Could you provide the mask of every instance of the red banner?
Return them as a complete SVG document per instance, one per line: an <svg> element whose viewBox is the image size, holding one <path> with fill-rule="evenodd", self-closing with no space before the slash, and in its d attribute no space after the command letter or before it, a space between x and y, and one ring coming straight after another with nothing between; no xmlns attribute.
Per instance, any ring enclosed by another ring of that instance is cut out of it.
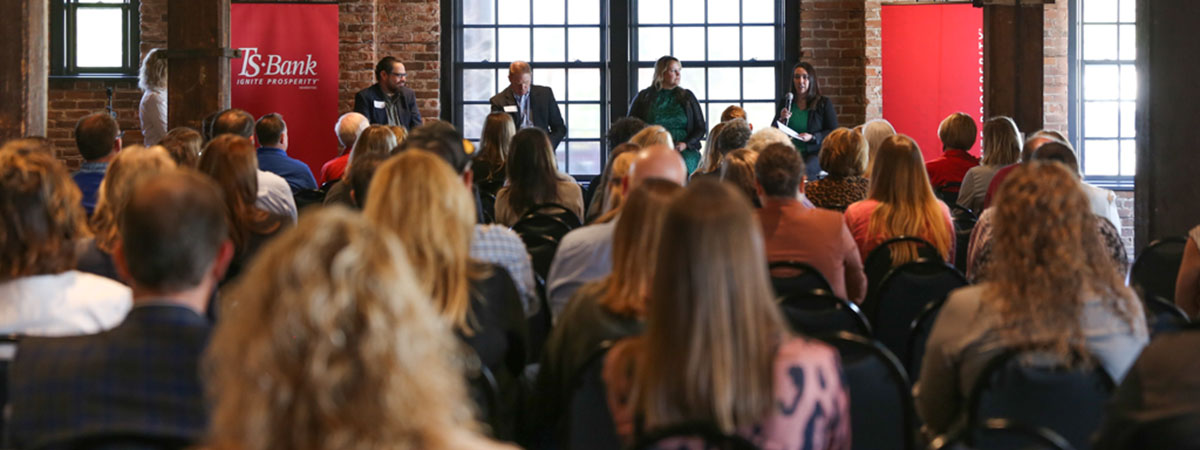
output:
<svg viewBox="0 0 1200 450"><path fill-rule="evenodd" d="M306 163L319 176L321 164L336 156L338 147L334 126L338 116L339 55L338 48L338 4L258 3L232 3L231 8L231 46L242 50L243 57L231 60L231 102L233 107L246 110L257 118L272 112L281 114L286 122L289 141L288 154Z"/></svg>
<svg viewBox="0 0 1200 450"><path fill-rule="evenodd" d="M926 160L940 156L942 149L936 128L944 118L954 112L964 112L975 118L981 134L983 109L982 34L982 9L966 4L931 4L927 5L884 5L881 10L883 95L883 116L901 133L907 134L917 141ZM970 153L979 156L981 139L977 140Z"/></svg>

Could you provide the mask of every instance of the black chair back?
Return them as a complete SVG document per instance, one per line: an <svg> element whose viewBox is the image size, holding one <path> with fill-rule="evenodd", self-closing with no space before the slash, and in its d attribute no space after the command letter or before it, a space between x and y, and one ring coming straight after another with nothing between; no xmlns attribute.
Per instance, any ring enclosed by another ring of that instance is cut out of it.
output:
<svg viewBox="0 0 1200 450"><path fill-rule="evenodd" d="M795 293L802 293L817 290L832 291L831 285L818 269L807 263L799 261L772 261L768 266L771 273L771 283L777 297L786 297ZM776 273L782 274L777 277Z"/></svg>
<svg viewBox="0 0 1200 450"><path fill-rule="evenodd" d="M1145 298L1158 297L1174 301L1175 297L1175 285L1187 240L1183 237L1176 236L1160 239L1150 243L1137 257L1129 273L1129 284Z"/></svg>
<svg viewBox="0 0 1200 450"><path fill-rule="evenodd" d="M310 206L318 206L323 205L327 192L322 190L316 190L306 189L295 192L293 196L298 212L301 211Z"/></svg>
<svg viewBox="0 0 1200 450"><path fill-rule="evenodd" d="M500 399L500 389L498 381L492 372L479 358L477 354L465 347L468 352L466 364L469 394L477 406L480 422L486 424L490 429L491 433L500 433L503 427L499 419L501 414Z"/></svg>
<svg viewBox="0 0 1200 450"><path fill-rule="evenodd" d="M531 256L534 272L546 279L555 252L562 238L570 231L581 226L580 219L568 208L562 205L554 203L546 203L532 206L512 227L513 231L517 233L525 244L527 251Z"/></svg>
<svg viewBox="0 0 1200 450"><path fill-rule="evenodd" d="M606 340L596 349L577 373L572 376L570 385L574 387L569 402L568 411L560 431L559 442L565 443L565 448L572 450L605 450L622 448L608 404L606 387L602 377L605 358L612 343Z"/></svg>
<svg viewBox="0 0 1200 450"><path fill-rule="evenodd" d="M846 332L821 337L824 341L835 347L839 352L850 396L851 428L853 432L853 449L872 450L907 449L916 448L916 432L917 424L909 382L903 367L892 353L876 341Z"/></svg>
<svg viewBox="0 0 1200 450"><path fill-rule="evenodd" d="M917 383L920 373L927 342L937 316L946 300L940 300L935 302L927 304L925 308L911 323L908 336L908 357L905 361L912 383Z"/></svg>
<svg viewBox="0 0 1200 450"><path fill-rule="evenodd" d="M936 450L970 449L979 450L1074 450L1067 440L1053 431L1042 427L1032 426L1008 419L991 419L983 423L952 436L939 437L932 442L929 449Z"/></svg>
<svg viewBox="0 0 1200 450"><path fill-rule="evenodd" d="M759 450L757 446L741 436L726 434L720 431L716 426L705 423L690 423L655 429L639 437L632 448L636 450L741 450Z"/></svg>
<svg viewBox="0 0 1200 450"><path fill-rule="evenodd" d="M875 295L869 295L862 305L863 312L871 323L876 338L903 361L909 361L909 335L912 323L930 304L944 300L951 291L968 284L964 276L953 267L939 258L935 259L924 258L898 266L890 271L881 282Z"/></svg>
<svg viewBox="0 0 1200 450"><path fill-rule="evenodd" d="M957 204L958 195L961 188L961 182L946 182L934 187L933 189L936 197L947 205L953 205Z"/></svg>
<svg viewBox="0 0 1200 450"><path fill-rule="evenodd" d="M864 273L868 280L867 298L878 290L878 285L896 264L893 264L892 251L893 246L904 245L917 245L918 258L941 259L940 255L936 248L929 242L917 237L903 236L886 240L870 252L864 262Z"/></svg>
<svg viewBox="0 0 1200 450"><path fill-rule="evenodd" d="M1152 336L1165 332L1172 332L1184 329L1191 321L1185 312L1173 303L1160 297L1155 296L1143 298L1143 306L1146 315L1149 328Z"/></svg>
<svg viewBox="0 0 1200 450"><path fill-rule="evenodd" d="M954 260L954 266L961 272L965 273L967 265L967 250L969 247L971 234L978 220L977 215L969 209L955 204L951 208L953 223L955 230L956 247L957 251Z"/></svg>
<svg viewBox="0 0 1200 450"><path fill-rule="evenodd" d="M780 300L781 311L791 327L795 332L813 336L819 336L844 331L863 336L871 336L871 329L866 319L859 310L858 306L825 290L813 290L787 296Z"/></svg>
<svg viewBox="0 0 1200 450"><path fill-rule="evenodd" d="M1076 449L1085 450L1091 448L1090 437L1099 426L1106 404L1114 389L1113 380L1100 364L1069 366L1042 353L1027 351L1007 351L989 361L974 386L968 400L967 412L969 424L983 424L987 419L999 418L1012 419L1032 427L1044 427L1061 435Z"/></svg>
<svg viewBox="0 0 1200 450"><path fill-rule="evenodd" d="M8 404L8 378L11 364L15 355L18 343L22 336L14 334L8 334L6 335L0 335L0 437L6 436L6 422L7 414L5 414Z"/></svg>

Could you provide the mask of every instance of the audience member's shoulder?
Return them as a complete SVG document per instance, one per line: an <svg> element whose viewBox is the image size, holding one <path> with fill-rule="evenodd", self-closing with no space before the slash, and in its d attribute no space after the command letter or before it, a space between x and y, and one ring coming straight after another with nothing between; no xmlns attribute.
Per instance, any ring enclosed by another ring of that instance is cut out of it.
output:
<svg viewBox="0 0 1200 450"><path fill-rule="evenodd" d="M789 336L780 347L776 359L777 362L788 364L796 362L805 362L810 364L814 361L827 361L831 363L836 361L837 351L831 346L819 340L800 336Z"/></svg>
<svg viewBox="0 0 1200 450"><path fill-rule="evenodd" d="M129 305L132 295L131 290L128 286L103 276L73 270L61 274L70 280L70 289L77 290L82 297L90 297L97 300L110 301L115 303Z"/></svg>
<svg viewBox="0 0 1200 450"><path fill-rule="evenodd" d="M844 214L847 220L854 218L865 216L869 216L872 211L878 206L878 201L871 199L851 203L847 208L845 214Z"/></svg>
<svg viewBox="0 0 1200 450"><path fill-rule="evenodd" d="M486 240L492 242L512 242L519 243L523 246L523 242L515 231L507 227L495 224L477 224L475 227L475 238Z"/></svg>

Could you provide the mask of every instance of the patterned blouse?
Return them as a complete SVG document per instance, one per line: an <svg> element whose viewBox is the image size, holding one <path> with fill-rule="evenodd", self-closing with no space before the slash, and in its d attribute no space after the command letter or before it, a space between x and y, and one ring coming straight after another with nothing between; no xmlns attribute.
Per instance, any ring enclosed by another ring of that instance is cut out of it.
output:
<svg viewBox="0 0 1200 450"><path fill-rule="evenodd" d="M861 176L839 177L829 176L820 180L809 181L805 185L805 194L816 207L844 212L850 204L867 198L869 180Z"/></svg>

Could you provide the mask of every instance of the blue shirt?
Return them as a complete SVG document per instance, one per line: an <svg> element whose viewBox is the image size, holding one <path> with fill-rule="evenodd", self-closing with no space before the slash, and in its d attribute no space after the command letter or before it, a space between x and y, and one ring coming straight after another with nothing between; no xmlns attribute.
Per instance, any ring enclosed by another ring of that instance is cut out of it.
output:
<svg viewBox="0 0 1200 450"><path fill-rule="evenodd" d="M78 186L82 194L82 205L86 209L88 216L91 216L96 206L98 199L99 187L102 182L108 166L108 162L84 162L79 170L72 175L73 179Z"/></svg>
<svg viewBox="0 0 1200 450"><path fill-rule="evenodd" d="M269 147L259 147L257 151L259 169L265 171L277 174L286 180L293 193L302 190L313 190L317 189L316 181L308 165L296 159L292 158L282 149Z"/></svg>

